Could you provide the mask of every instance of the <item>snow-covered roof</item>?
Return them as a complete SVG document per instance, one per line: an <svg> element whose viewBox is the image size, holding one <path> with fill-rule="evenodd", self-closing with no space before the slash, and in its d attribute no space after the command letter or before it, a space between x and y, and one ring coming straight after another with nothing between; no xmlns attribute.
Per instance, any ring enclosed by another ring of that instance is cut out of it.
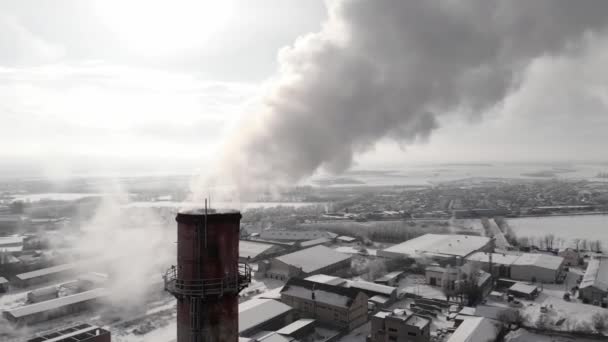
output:
<svg viewBox="0 0 608 342"><path fill-rule="evenodd" d="M321 269L346 260L350 260L351 256L338 252L330 248L321 245L302 250L289 254L278 257L276 259L286 264L293 266L297 268L301 268L304 273L311 273Z"/></svg>
<svg viewBox="0 0 608 342"><path fill-rule="evenodd" d="M349 287L371 292L378 294L384 295L389 297L395 293L397 289L394 287L379 284L365 281L354 281L349 283Z"/></svg>
<svg viewBox="0 0 608 342"><path fill-rule="evenodd" d="M349 236L340 236L336 239L345 242L352 242L357 240L357 238Z"/></svg>
<svg viewBox="0 0 608 342"><path fill-rule="evenodd" d="M507 254L499 253L491 253L478 252L467 257L467 260L489 263L490 255L492 255L492 264L509 266L513 265L522 266L534 266L549 269L556 270L560 268L564 260L562 257L558 256L536 253Z"/></svg>
<svg viewBox="0 0 608 342"><path fill-rule="evenodd" d="M337 285L339 286L344 284L348 281L347 280L339 277L322 274L316 274L305 278L305 280L332 285Z"/></svg>
<svg viewBox="0 0 608 342"><path fill-rule="evenodd" d="M305 318L304 319L300 319L284 327L277 331L278 334L287 335L291 335L302 329L315 323L315 319Z"/></svg>
<svg viewBox="0 0 608 342"><path fill-rule="evenodd" d="M430 324L430 320L416 315L410 315L408 319L406 320L406 324L417 327L418 329L422 329L428 325Z"/></svg>
<svg viewBox="0 0 608 342"><path fill-rule="evenodd" d="M278 301L270 299L261 299L257 300L251 300L242 304L239 304L239 334L262 324L272 319L282 315L293 309L290 306Z"/></svg>
<svg viewBox="0 0 608 342"><path fill-rule="evenodd" d="M0 284L4 284L9 282L8 281L6 278L2 277L0 277Z"/></svg>
<svg viewBox="0 0 608 342"><path fill-rule="evenodd" d="M591 286L603 291L608 291L608 257L597 257L590 260L587 268L580 285L580 288L585 288Z"/></svg>
<svg viewBox="0 0 608 342"><path fill-rule="evenodd" d="M281 335L274 332L260 339L257 339L257 341L262 342L289 342L294 340L293 338L286 336Z"/></svg>
<svg viewBox="0 0 608 342"><path fill-rule="evenodd" d="M494 341L500 330L499 324L489 319L481 317L469 317L465 319L448 340L448 342L471 342Z"/></svg>
<svg viewBox="0 0 608 342"><path fill-rule="evenodd" d="M397 278L403 274L405 272L401 271L394 271L396 272L391 272L375 280L377 282L381 282L393 280Z"/></svg>
<svg viewBox="0 0 608 342"><path fill-rule="evenodd" d="M296 278L291 278L286 284L281 291L281 296L285 295L314 301L338 307L346 308L350 307L353 301L361 291L357 289L312 282L307 280Z"/></svg>
<svg viewBox="0 0 608 342"><path fill-rule="evenodd" d="M249 241L245 240L239 240L239 257L246 258L255 258L261 254L268 251L274 247L275 245L258 242Z"/></svg>
<svg viewBox="0 0 608 342"><path fill-rule="evenodd" d="M329 238L325 237L315 239L306 241L300 243L300 246L304 248L325 244L331 241Z"/></svg>
<svg viewBox="0 0 608 342"><path fill-rule="evenodd" d="M563 257L545 254L533 253L523 253L512 265L527 266L534 266L547 269L556 270L560 268L563 263L564 259Z"/></svg>
<svg viewBox="0 0 608 342"><path fill-rule="evenodd" d="M66 271L70 271L75 269L77 265L73 263L64 264L51 267L37 270L20 274L15 277L21 280L25 280L38 277Z"/></svg>
<svg viewBox="0 0 608 342"><path fill-rule="evenodd" d="M512 291L520 293L528 294L532 294L538 290L539 289L535 286L526 284L519 282L512 285L509 289L509 291Z"/></svg>
<svg viewBox="0 0 608 342"><path fill-rule="evenodd" d="M472 253L485 247L490 242L490 238L477 236L455 235L426 234L421 236L393 246L381 251L379 255L381 255L385 252L389 254L401 254L407 257L418 257L426 255L439 256L457 256L464 257Z"/></svg>
<svg viewBox="0 0 608 342"><path fill-rule="evenodd" d="M22 317L55 309L74 304L99 298L107 295L108 291L102 287L88 291L82 292L72 295L49 300L29 305L18 307L11 309L5 311L16 318Z"/></svg>
<svg viewBox="0 0 608 342"><path fill-rule="evenodd" d="M374 296L370 297L368 301L379 304L386 304L390 299L389 297L382 295L376 295Z"/></svg>

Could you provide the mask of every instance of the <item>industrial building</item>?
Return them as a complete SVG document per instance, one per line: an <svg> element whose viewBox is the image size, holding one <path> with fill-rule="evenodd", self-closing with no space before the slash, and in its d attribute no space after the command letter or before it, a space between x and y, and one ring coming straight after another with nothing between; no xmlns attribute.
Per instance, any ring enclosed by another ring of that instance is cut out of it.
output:
<svg viewBox="0 0 608 342"><path fill-rule="evenodd" d="M347 284L348 280L339 277L326 275L324 274L315 274L304 279L307 280L319 283L338 286L343 286Z"/></svg>
<svg viewBox="0 0 608 342"><path fill-rule="evenodd" d="M440 261L444 261L454 259L463 259L476 252L485 251L492 251L492 244L490 238L478 236L458 235L425 234L421 236L390 247L386 249L377 251L377 255L381 257L394 259L403 258L430 258Z"/></svg>
<svg viewBox="0 0 608 342"><path fill-rule="evenodd" d="M252 299L239 305L238 312L238 330L239 336L246 337L250 337L262 331L273 331L284 327L294 321L294 310L288 305L276 300L270 299Z"/></svg>
<svg viewBox="0 0 608 342"><path fill-rule="evenodd" d="M319 283L297 278L291 278L286 284L281 291L281 301L297 310L303 318L311 318L316 320L323 324L342 330L349 331L361 325L367 321L368 301L368 296L363 292L357 289Z"/></svg>
<svg viewBox="0 0 608 342"><path fill-rule="evenodd" d="M177 342L206 341L237 341L239 328L238 293L250 283L251 272L247 264L239 263L239 239L241 214L236 211L217 211L208 209L206 205L204 209L178 213L176 217L177 224L177 265L169 268L164 276L165 289L177 298Z"/></svg>
<svg viewBox="0 0 608 342"><path fill-rule="evenodd" d="M361 291L365 293L369 298L374 303L383 307L391 304L396 301L397 297L397 288L365 281L353 281L349 282L347 286Z"/></svg>
<svg viewBox="0 0 608 342"><path fill-rule="evenodd" d="M111 342L111 333L107 330L103 329L99 327L84 323L82 323L70 327L58 329L50 332L46 332L35 337L28 339L27 342Z"/></svg>
<svg viewBox="0 0 608 342"><path fill-rule="evenodd" d="M13 282L10 284L19 287L27 287L33 285L55 280L66 276L75 275L77 266L75 263L69 263L46 268L33 271L16 275Z"/></svg>
<svg viewBox="0 0 608 342"><path fill-rule="evenodd" d="M608 298L608 257L602 256L597 256L589 261L587 269L579 286L579 296L584 300L592 304L600 305L606 302L606 298Z"/></svg>
<svg viewBox="0 0 608 342"><path fill-rule="evenodd" d="M24 238L23 236L11 236L1 237L0 235L0 251L12 253L17 252L23 252Z"/></svg>
<svg viewBox="0 0 608 342"><path fill-rule="evenodd" d="M303 338L311 334L314 330L316 324L316 320L304 318L305 319L300 319L284 327L277 331L278 334L292 338L299 339Z"/></svg>
<svg viewBox="0 0 608 342"><path fill-rule="evenodd" d="M387 274L373 281L376 282L374 283L390 286L397 286L402 277L403 277L404 273L403 271L395 271Z"/></svg>
<svg viewBox="0 0 608 342"><path fill-rule="evenodd" d="M491 341L495 341L501 330L501 324L493 320L482 317L468 317L462 322L450 337L447 342L468 342Z"/></svg>
<svg viewBox="0 0 608 342"><path fill-rule="evenodd" d="M330 248L323 246L317 246L302 250L265 261L258 263L258 274L274 279L287 280L293 277L299 277L303 278L316 274L333 274L349 269L351 264L351 256L336 251Z"/></svg>
<svg viewBox="0 0 608 342"><path fill-rule="evenodd" d="M6 319L17 324L31 324L80 311L93 307L109 294L104 287L92 290L83 292L67 296L18 307L6 310L3 313Z"/></svg>
<svg viewBox="0 0 608 342"><path fill-rule="evenodd" d="M279 245L267 243L251 241L247 240L239 240L239 261L244 262L254 262L263 259L269 258L281 254L285 249L284 247Z"/></svg>
<svg viewBox="0 0 608 342"><path fill-rule="evenodd" d="M467 258L468 261L475 262L479 264L486 271L492 273L495 277L507 278L522 281L535 281L547 283L554 283L562 281L565 274L563 271L564 265L564 260L562 257L545 254L528 253L516 254L486 253L475 253ZM492 264L492 270L489 269L490 261Z"/></svg>
<svg viewBox="0 0 608 342"><path fill-rule="evenodd" d="M423 317L402 312L401 313L381 311L371 317L371 333L368 337L368 342L426 342L430 341L430 332L431 320Z"/></svg>

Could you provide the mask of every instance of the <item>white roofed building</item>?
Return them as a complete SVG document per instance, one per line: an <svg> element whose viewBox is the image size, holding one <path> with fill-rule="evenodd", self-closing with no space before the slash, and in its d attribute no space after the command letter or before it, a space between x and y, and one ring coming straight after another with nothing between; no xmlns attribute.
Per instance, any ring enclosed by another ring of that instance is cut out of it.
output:
<svg viewBox="0 0 608 342"><path fill-rule="evenodd" d="M271 299L252 299L239 305L239 336L249 337L261 331L276 330L281 328L293 322L294 318L293 309L289 306L279 301Z"/></svg>
<svg viewBox="0 0 608 342"><path fill-rule="evenodd" d="M442 260L458 258L465 258L476 252L483 251L491 251L492 247L490 238L478 236L460 235L425 234L421 236L390 247L386 249L377 251L377 256L394 259L401 258L429 258Z"/></svg>
<svg viewBox="0 0 608 342"><path fill-rule="evenodd" d="M498 277L524 281L535 281L547 283L555 283L561 281L566 273L563 272L564 262L564 258L557 256L545 254L527 253L516 254L488 253L483 253L479 252L472 255L467 258L468 261L475 262L479 264L485 271L490 272L490 261L492 264L492 271L493 275Z"/></svg>
<svg viewBox="0 0 608 342"><path fill-rule="evenodd" d="M478 342L495 341L501 329L501 325L500 323L484 317L470 317L465 319L446 342Z"/></svg>
<svg viewBox="0 0 608 342"><path fill-rule="evenodd" d="M326 274L331 275L349 269L351 264L351 256L346 254L341 253L324 246L320 245L289 254L274 258L267 262L261 262L258 266L258 273L264 274L265 276L273 279L286 280L293 277L305 277L317 274Z"/></svg>
<svg viewBox="0 0 608 342"><path fill-rule="evenodd" d="M579 286L579 294L582 299L592 304L600 304L608 298L608 257L604 256L597 256L590 260L587 268L580 285Z"/></svg>
<svg viewBox="0 0 608 342"><path fill-rule="evenodd" d="M239 240L239 261L244 262L254 262L258 260L278 255L284 250L283 246L272 244L253 241L243 240Z"/></svg>

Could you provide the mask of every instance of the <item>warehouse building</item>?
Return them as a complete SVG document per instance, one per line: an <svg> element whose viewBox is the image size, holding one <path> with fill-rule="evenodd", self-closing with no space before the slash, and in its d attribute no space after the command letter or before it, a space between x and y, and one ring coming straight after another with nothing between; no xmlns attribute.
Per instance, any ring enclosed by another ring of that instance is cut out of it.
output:
<svg viewBox="0 0 608 342"><path fill-rule="evenodd" d="M299 312L302 318L311 318L316 320L323 324L342 330L349 331L363 324L367 321L368 302L368 296L363 292L357 289L319 283L297 278L292 278L286 284L281 291L281 301L292 307Z"/></svg>
<svg viewBox="0 0 608 342"><path fill-rule="evenodd" d="M563 270L564 266L564 260L562 257L545 254L524 253L522 254L510 254L492 253L491 257L492 267L491 273L495 276L501 278L507 278L522 281L552 283L561 282L566 274ZM475 262L479 264L485 271L490 272L490 253L475 253L467 258L468 261Z"/></svg>
<svg viewBox="0 0 608 342"><path fill-rule="evenodd" d="M294 310L289 306L279 301L270 299L252 299L239 305L239 313L238 317L239 321L239 336L245 337L249 337L262 331L273 331L281 328L293 322L294 318Z"/></svg>
<svg viewBox="0 0 608 342"><path fill-rule="evenodd" d="M468 317L458 327L446 342L467 342L490 341L495 341L501 330L501 324L494 320L482 317Z"/></svg>
<svg viewBox="0 0 608 342"><path fill-rule="evenodd" d="M323 246L317 246L302 250L275 258L268 261L263 261L258 264L258 273L272 279L287 280L293 277L298 277L302 278L317 274L333 274L349 269L351 264L351 256L336 251L330 248Z"/></svg>
<svg viewBox="0 0 608 342"><path fill-rule="evenodd" d="M27 342L111 342L111 333L107 330L103 329L99 327L84 323L82 323L66 328L61 328L53 331L40 334L36 337L27 340Z"/></svg>
<svg viewBox="0 0 608 342"><path fill-rule="evenodd" d="M592 304L599 305L605 302L608 297L608 257L597 256L589 261L588 266L579 287L579 296L585 301Z"/></svg>
<svg viewBox="0 0 608 342"><path fill-rule="evenodd" d="M68 276L76 274L76 264L71 263L69 264L64 264L42 269L16 275L12 285L19 287L26 287L37 284L46 282Z"/></svg>
<svg viewBox="0 0 608 342"><path fill-rule="evenodd" d="M268 258L279 255L284 251L284 247L278 245L260 242L251 241L245 240L239 240L239 261L244 262L255 262L259 260Z"/></svg>
<svg viewBox="0 0 608 342"><path fill-rule="evenodd" d="M382 307L388 306L396 301L397 297L397 288L365 281L353 281L348 283L347 287L353 288L359 290L363 292L369 297L371 302Z"/></svg>
<svg viewBox="0 0 608 342"><path fill-rule="evenodd" d="M394 259L403 258L429 258L441 261L447 261L457 259L463 259L476 252L487 252L492 251L491 239L486 237L462 235L452 235L426 234L419 237L412 239L377 252L377 256Z"/></svg>
<svg viewBox="0 0 608 342"><path fill-rule="evenodd" d="M347 284L348 280L339 277L326 275L324 274L315 274L304 279L315 282L332 285L339 286L343 286Z"/></svg>
<svg viewBox="0 0 608 342"><path fill-rule="evenodd" d="M108 292L103 288L96 289L67 296L41 302L29 305L22 306L6 310L3 313L6 319L17 324L31 324L51 319L73 313L81 311L96 305L102 299L107 296Z"/></svg>
<svg viewBox="0 0 608 342"><path fill-rule="evenodd" d="M426 342L430 341L430 334L431 320L427 318L422 317L406 313L407 312L400 313L380 311L373 316L371 320L371 332L367 340L371 342L386 342L390 341L403 342Z"/></svg>

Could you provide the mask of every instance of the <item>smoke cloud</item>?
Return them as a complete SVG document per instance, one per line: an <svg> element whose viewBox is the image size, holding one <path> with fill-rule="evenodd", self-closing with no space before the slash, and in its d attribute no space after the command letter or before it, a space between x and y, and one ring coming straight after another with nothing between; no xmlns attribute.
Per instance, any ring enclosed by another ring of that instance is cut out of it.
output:
<svg viewBox="0 0 608 342"><path fill-rule="evenodd" d="M497 106L511 93L519 89L528 66L540 57L576 55L587 37L602 35L608 23L608 2L600 0L579 1L559 0L517 1L395 0L336 0L327 2L329 15L320 32L301 37L291 46L279 51L279 73L269 83L255 110L236 125L233 135L229 137L221 165L221 176L231 178L241 190L252 184L289 184L311 175L320 169L338 173L351 166L356 154L373 148L376 142L383 138L391 138L402 144L427 139L438 126L441 116L456 113L467 119L479 118L488 110Z"/></svg>

